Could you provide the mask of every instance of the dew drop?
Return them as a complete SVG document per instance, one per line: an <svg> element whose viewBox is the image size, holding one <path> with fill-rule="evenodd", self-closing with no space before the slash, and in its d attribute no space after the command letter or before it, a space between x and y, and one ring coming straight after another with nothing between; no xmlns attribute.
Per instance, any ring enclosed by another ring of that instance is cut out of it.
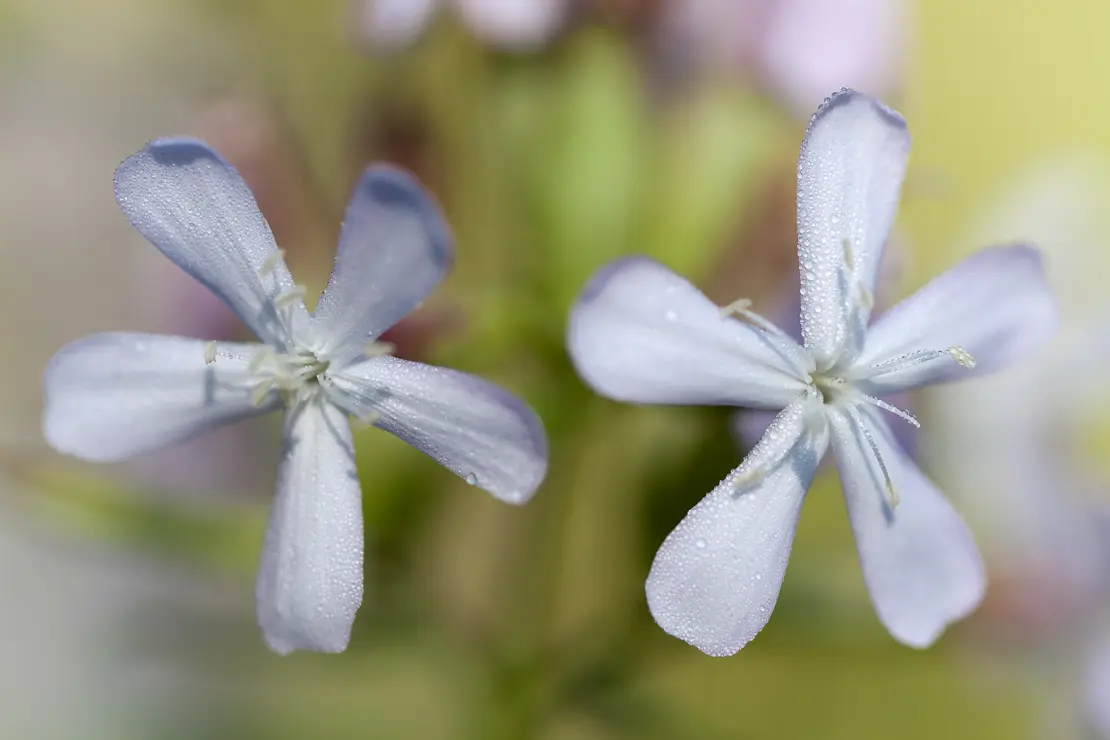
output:
<svg viewBox="0 0 1110 740"><path fill-rule="evenodd" d="M465 478L465 482L472 486L477 485L477 476L473 473L469 473Z"/></svg>
<svg viewBox="0 0 1110 740"><path fill-rule="evenodd" d="M706 540L701 538L698 538L695 543L696 547L700 549L704 549L707 545Z"/></svg>

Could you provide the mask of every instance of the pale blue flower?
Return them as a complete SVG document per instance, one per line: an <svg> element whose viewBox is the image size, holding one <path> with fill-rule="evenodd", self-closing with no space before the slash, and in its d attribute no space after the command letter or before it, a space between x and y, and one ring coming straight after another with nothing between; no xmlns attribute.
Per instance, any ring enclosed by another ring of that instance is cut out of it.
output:
<svg viewBox="0 0 1110 740"><path fill-rule="evenodd" d="M395 358L377 338L422 302L445 276L453 260L450 235L438 207L413 176L388 166L371 166L359 183L346 212L333 273L314 315L308 311L249 188L231 165L200 140L175 138L154 141L122 164L115 175L116 200L136 229L176 264L222 299L264 343L213 342L174 336L121 333L97 334L62 347L45 370L44 434L55 449L90 461L115 461L171 444L213 427L279 409L285 409L283 454L256 587L258 618L268 646L282 654L298 649L337 653L345 649L363 592L363 531L360 486L348 416L393 433L471 483L512 504L524 503L534 493L546 471L547 445L542 423L525 404L501 389L474 376Z"/></svg>
<svg viewBox="0 0 1110 740"><path fill-rule="evenodd" d="M1041 344L1051 332L1056 314L1037 251L1023 246L987 249L948 271L869 325L876 271L895 216L911 142L903 117L868 96L844 89L823 104L810 124L799 160L798 212L802 345L740 302L721 311L688 281L648 258L625 259L606 268L589 284L572 313L568 349L583 379L604 396L635 403L708 404L781 410L765 435L738 468L688 514L660 547L645 588L653 617L666 630L711 655L731 655L748 643L767 623L781 587L805 493L829 445L834 452L866 582L880 620L899 642L923 648L980 603L986 585L982 563L971 535L960 516L897 445L882 411L916 424L914 417L879 397L995 370Z"/></svg>

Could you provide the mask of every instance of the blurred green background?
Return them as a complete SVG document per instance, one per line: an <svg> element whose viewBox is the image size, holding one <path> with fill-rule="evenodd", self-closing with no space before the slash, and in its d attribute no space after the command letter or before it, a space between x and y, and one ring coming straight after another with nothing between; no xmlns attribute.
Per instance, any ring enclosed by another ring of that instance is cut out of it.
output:
<svg viewBox="0 0 1110 740"><path fill-rule="evenodd" d="M1052 593L1013 578L993 506L1008 507L1005 486L962 480L943 442L990 377L960 390L958 410L920 397L922 463L968 515L997 577L982 611L923 653L896 645L877 622L865 592L834 474L824 473L809 497L781 598L768 628L736 657L713 660L658 630L647 613L642 584L661 539L742 458L727 410L625 407L596 397L578 381L562 349L566 311L590 274L618 255L646 252L688 276L719 303L750 296L768 315L795 290L794 168L807 117L825 95L845 84L882 96L906 115L916 140L897 235L901 268L889 293L900 296L988 241L1032 237L1046 249L1068 327L1100 315L1110 223L1110 96L1106 92L1110 6L1103 0L927 0L549 0L550 22L529 20L543 0L378 0L217 0L0 0L0 320L8 356L0 389L0 453L6 466L0 510L0 738L709 738L1015 738L1083 736L1076 620ZM233 339L243 331L220 306L132 231L112 199L113 168L152 137L178 133L203 136L243 171L299 279L316 295L327 279L346 195L367 162L386 159L413 169L441 200L457 239L457 270L424 308L391 332L400 355L485 375L523 396L541 413L551 438L551 474L533 501L519 510L497 503L390 436L373 429L356 434L367 527L367 596L346 654L271 656L253 624L252 584L278 453L277 419L248 423L123 466L92 467L50 453L39 434L41 368L62 343L98 330L144 330ZM1082 451L1096 473L1110 433L1096 423ZM1031 616L1006 596L1014 588L1045 608ZM1032 405L1043 388L1032 383L1009 402ZM410 16L435 13L418 32Z"/></svg>

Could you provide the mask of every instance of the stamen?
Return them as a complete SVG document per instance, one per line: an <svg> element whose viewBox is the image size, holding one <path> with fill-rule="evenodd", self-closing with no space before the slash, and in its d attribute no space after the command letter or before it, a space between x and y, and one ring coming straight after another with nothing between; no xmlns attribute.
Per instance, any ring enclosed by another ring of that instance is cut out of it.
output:
<svg viewBox="0 0 1110 740"><path fill-rule="evenodd" d="M204 350L204 357L206 365L214 363L217 356L217 342L213 341L207 343Z"/></svg>
<svg viewBox="0 0 1110 740"><path fill-rule="evenodd" d="M259 371L264 365L276 360L276 353L274 349L268 345L260 348L252 357L248 367L248 372L255 373Z"/></svg>
<svg viewBox="0 0 1110 740"><path fill-rule="evenodd" d="M767 475L768 470L768 466L753 466L752 468L737 475L733 482L734 489L744 486L760 481Z"/></svg>
<svg viewBox="0 0 1110 740"><path fill-rule="evenodd" d="M850 239L844 237L842 244L845 266L850 273L854 274L856 267L856 260L854 251Z"/></svg>
<svg viewBox="0 0 1110 740"><path fill-rule="evenodd" d="M273 388L275 380L267 378L262 380L258 385L253 388L251 395L252 404L257 407L262 405L265 399Z"/></svg>
<svg viewBox="0 0 1110 740"><path fill-rule="evenodd" d="M382 414L374 410L371 410L360 416L356 416L352 418L352 427L360 430L372 427L382 419Z"/></svg>
<svg viewBox="0 0 1110 740"><path fill-rule="evenodd" d="M917 428L920 428L920 423L912 413L891 404L879 398L874 397L864 393L859 393L863 400L898 416Z"/></svg>
<svg viewBox="0 0 1110 740"><path fill-rule="evenodd" d="M363 350L363 355L368 359L381 356L390 355L396 351L396 345L388 342L383 342L371 341L366 344Z"/></svg>
<svg viewBox="0 0 1110 740"><path fill-rule="evenodd" d="M284 259L286 250L278 249L267 257L259 269L259 276L264 279L271 276Z"/></svg>
<svg viewBox="0 0 1110 740"><path fill-rule="evenodd" d="M974 357L965 349L959 346L954 346L943 350L922 350L891 359L870 367L867 372L862 378L872 378L903 370L941 358L950 357L963 367L970 369L976 367L977 363Z"/></svg>
<svg viewBox="0 0 1110 740"><path fill-rule="evenodd" d="M877 461L885 480L885 484L892 509L897 508L900 502L900 495L895 487L878 447L873 437L860 418L855 413L850 413L849 415L863 434L871 449L871 450Z"/></svg>
<svg viewBox="0 0 1110 740"><path fill-rule="evenodd" d="M944 351L951 356L964 368L972 369L976 367L977 362L973 356L965 349L959 346L953 346Z"/></svg>
<svg viewBox="0 0 1110 740"><path fill-rule="evenodd" d="M306 287L302 285L297 285L280 292L274 298L274 304L278 307L283 309L294 305L298 300L302 300L306 293Z"/></svg>
<svg viewBox="0 0 1110 740"><path fill-rule="evenodd" d="M749 309L753 302L749 299L738 299L732 303L720 308L720 314L723 319L733 316L746 320L754 326L776 336L788 336L781 329L757 313Z"/></svg>
<svg viewBox="0 0 1110 740"><path fill-rule="evenodd" d="M874 297L872 292L857 275L857 256L850 240L847 236L842 241L842 245L845 267L848 273L849 282L857 295L859 307L869 312L874 307Z"/></svg>

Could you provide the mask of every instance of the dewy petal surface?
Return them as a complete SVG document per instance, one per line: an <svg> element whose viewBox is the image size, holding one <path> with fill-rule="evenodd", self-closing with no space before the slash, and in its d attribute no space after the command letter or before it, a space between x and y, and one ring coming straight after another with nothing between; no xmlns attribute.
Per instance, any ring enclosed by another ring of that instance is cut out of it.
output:
<svg viewBox="0 0 1110 740"><path fill-rule="evenodd" d="M722 317L719 308L687 280L657 262L642 256L616 261L596 275L587 286L572 311L568 333L568 350L581 377L599 393L617 400L649 404L731 405L781 409L805 391L807 379L806 354L791 338L766 333L735 319Z"/></svg>
<svg viewBox="0 0 1110 740"><path fill-rule="evenodd" d="M350 427L345 414L318 395L293 407L286 419L283 456L278 475L277 494L271 510L256 588L258 619L268 646L280 655L299 650L334 653L343 651L348 646L352 625L363 596L363 530L361 490L356 468Z"/></svg>
<svg viewBox="0 0 1110 740"><path fill-rule="evenodd" d="M1031 247L1021 245L986 249L966 259L884 314L871 328L854 372L866 375L869 368L919 350L944 350L957 345L975 357L976 367L967 369L948 357L872 377L860 384L871 394L884 394L995 371L1048 341L1056 326L1057 308L1046 279L1040 254Z"/></svg>
<svg viewBox="0 0 1110 740"><path fill-rule="evenodd" d="M189 138L165 138L156 140L123 162L115 173L115 199L134 227L165 255L222 299L262 340L280 347L290 347L293 330L273 306L273 298L295 286L284 261L277 256L274 238L247 185L235 169L204 142ZM307 312L302 301L293 301L288 309L296 325L308 320Z"/></svg>
<svg viewBox="0 0 1110 740"><path fill-rule="evenodd" d="M854 411L866 426L878 448L901 501L892 509L883 473L863 432L842 408L829 413L832 430L832 442L867 587L880 620L897 641L921 649L932 644L949 624L970 614L982 600L986 584L983 565L970 531L954 508L894 443L889 427L872 407L859 407Z"/></svg>
<svg viewBox="0 0 1110 740"><path fill-rule="evenodd" d="M451 268L453 249L448 227L439 208L430 195L412 175L391 166L375 165L366 171L351 198L341 232L334 270L315 313L314 324L319 356L341 364L361 354L367 342L376 338L417 307L443 279Z"/></svg>
<svg viewBox="0 0 1110 740"><path fill-rule="evenodd" d="M174 336L124 333L95 334L64 346L53 358L44 372L44 435L54 449L95 462L117 461L176 442L213 427L274 409L277 399L260 407L253 405L250 390L245 384L251 357L262 345L219 343L215 363L205 364L205 341Z"/></svg>
<svg viewBox="0 0 1110 740"><path fill-rule="evenodd" d="M910 136L905 122L899 114L873 98L850 90L833 95L814 115L801 149L798 170L798 198L797 215L802 305L801 320L805 346L811 350L820 368L826 369L839 359L843 349L856 350L870 314L869 301L860 294L873 295L876 274L883 250L895 217L910 147Z"/></svg>
<svg viewBox="0 0 1110 740"><path fill-rule="evenodd" d="M690 512L664 542L656 556L646 586L649 609L663 630L714 656L732 655L753 639L769 620L781 588L804 496L828 444L828 435L816 402L800 399L783 410L745 461ZM762 476L748 480L755 470L764 469Z"/></svg>
<svg viewBox="0 0 1110 740"><path fill-rule="evenodd" d="M548 447L543 424L528 405L502 388L473 375L383 355L347 368L331 377L337 402L352 414L364 418L369 412L380 415L375 424L424 452L456 474L508 503L521 504L530 498L546 474Z"/></svg>

